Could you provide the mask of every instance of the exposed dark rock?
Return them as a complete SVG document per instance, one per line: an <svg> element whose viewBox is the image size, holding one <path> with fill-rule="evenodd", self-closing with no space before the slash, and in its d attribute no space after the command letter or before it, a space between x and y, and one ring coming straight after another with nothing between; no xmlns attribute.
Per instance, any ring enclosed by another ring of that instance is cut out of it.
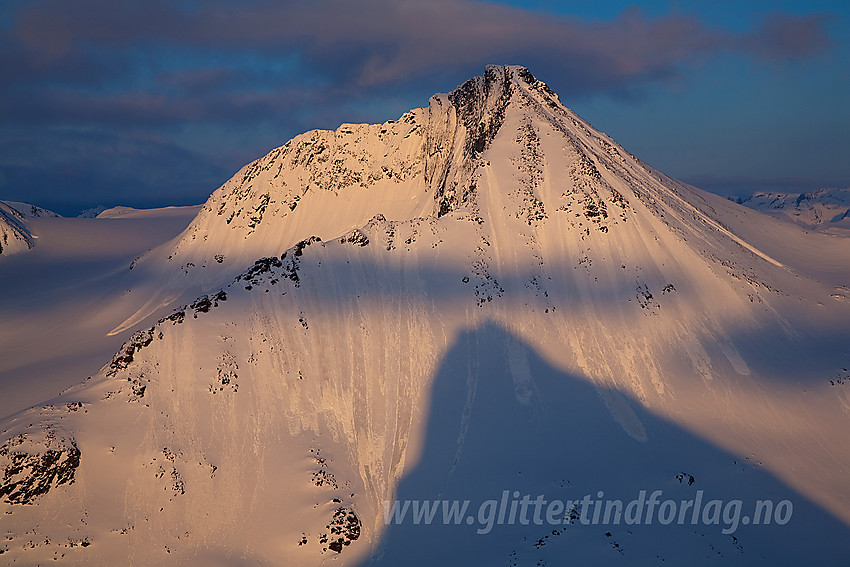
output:
<svg viewBox="0 0 850 567"><path fill-rule="evenodd" d="M304 248L315 243L321 243L321 239L316 236L312 236L299 242L293 247L293 253L295 257L300 257L303 253Z"/></svg>
<svg viewBox="0 0 850 567"><path fill-rule="evenodd" d="M198 298L189 306L196 311L195 318L197 318L197 313L207 313L212 306L212 300L206 295Z"/></svg>
<svg viewBox="0 0 850 567"><path fill-rule="evenodd" d="M334 476L328 469L328 463L326 458L320 456L320 453L318 449L315 450L311 449L311 453L314 453L314 458L319 468L312 473L312 483L318 487L327 486L335 490L339 488Z"/></svg>
<svg viewBox="0 0 850 567"><path fill-rule="evenodd" d="M235 357L229 351L222 354L216 370L217 374L216 379L216 383L209 386L209 391L214 394L224 391L227 388L234 392L238 392L238 385L237 381L238 377L237 371L239 368Z"/></svg>
<svg viewBox="0 0 850 567"><path fill-rule="evenodd" d="M362 247L367 246L370 242L368 238L363 232L358 229L354 229L339 239L341 244L347 243Z"/></svg>
<svg viewBox="0 0 850 567"><path fill-rule="evenodd" d="M171 321L173 325L174 324L178 324L183 322L185 317L185 306L178 309L170 315L163 318L158 321L158 324L161 324L167 321Z"/></svg>
<svg viewBox="0 0 850 567"><path fill-rule="evenodd" d="M660 306L654 298L648 287L645 283L638 283L636 290L636 298L638 303L643 310L645 315L657 315Z"/></svg>
<svg viewBox="0 0 850 567"><path fill-rule="evenodd" d="M463 123L467 131L465 150L467 156L472 157L479 155L488 147L504 121L505 111L511 96L512 88L509 67L487 66L483 77L476 77L465 82L448 96L450 101L456 108L459 122Z"/></svg>
<svg viewBox="0 0 850 567"><path fill-rule="evenodd" d="M472 200L475 194L476 186L469 178L474 162L489 146L501 127L513 92L513 87L511 77L512 71L509 67L488 66L483 77L476 77L467 81L448 95L449 102L455 107L458 121L464 130L463 154L459 170L450 175L448 166L441 167L441 173L437 175L434 197L437 202L437 216L443 216Z"/></svg>
<svg viewBox="0 0 850 567"><path fill-rule="evenodd" d="M263 216L270 202L270 194L264 194L260 196L259 202L254 209L253 213L249 219L248 227L252 232L255 227L262 222Z"/></svg>
<svg viewBox="0 0 850 567"><path fill-rule="evenodd" d="M52 430L47 430L42 441L34 441L27 433L16 436L0 447L0 463L2 474L0 481L0 498L11 504L31 504L35 498L45 494L55 486L74 483L75 471L80 463L81 453L73 440L58 438Z"/></svg>
<svg viewBox="0 0 850 567"><path fill-rule="evenodd" d="M676 479L681 483L686 482L689 486L694 484L695 479L692 475L682 472L675 475Z"/></svg>
<svg viewBox="0 0 850 567"><path fill-rule="evenodd" d="M258 276L265 273L271 272L273 268L282 266L281 260L274 256L270 257L266 257L256 260L253 266L238 276L237 276L235 281L252 281Z"/></svg>
<svg viewBox="0 0 850 567"><path fill-rule="evenodd" d="M127 368L134 359L135 354L143 348L149 346L154 339L154 334L155 326L151 328L137 331L122 346L118 353L114 356L107 372L107 376L114 376L119 371Z"/></svg>
<svg viewBox="0 0 850 567"><path fill-rule="evenodd" d="M335 512L333 518L330 523L326 526L329 531L327 548L340 554L344 547L348 546L360 537L361 529L361 522L354 511L348 508L340 507Z"/></svg>

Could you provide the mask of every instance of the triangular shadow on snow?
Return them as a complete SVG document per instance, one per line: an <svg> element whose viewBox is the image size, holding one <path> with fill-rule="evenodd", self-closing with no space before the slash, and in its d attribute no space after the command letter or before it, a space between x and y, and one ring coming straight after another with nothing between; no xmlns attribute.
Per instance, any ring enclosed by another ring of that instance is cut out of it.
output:
<svg viewBox="0 0 850 567"><path fill-rule="evenodd" d="M850 551L848 527L755 463L733 455L648 412L619 392L592 385L588 380L553 368L518 338L494 323L462 333L444 358L433 383L423 451L420 459L400 482L397 492L398 507L410 500L404 520L388 524L372 556L361 565L554 565L569 560L575 564L701 564L748 565L835 564ZM621 500L624 509L645 490L647 498L660 489L659 501L675 501L675 519L668 525L660 524L661 504L656 505L651 524L646 525L646 505L641 525L604 521L604 503L596 524L592 523L597 500ZM446 524L440 507L433 521L415 523L413 501L470 501L464 519ZM579 501L589 494L592 502L585 513L590 525L583 525L579 507L574 523L560 524L564 515L552 501ZM774 508L770 525L744 525L744 516L752 515L757 500L771 500ZM692 507L682 514L683 525L677 525L682 502L697 499L700 490L703 503L694 526ZM620 421L631 423L632 436L613 419L608 407L619 407ZM527 493L531 502L526 511L527 525L521 524L521 503ZM710 500L722 500L719 515L705 511ZM784 499L793 505L790 521L780 526L788 509ZM546 501L536 515L534 502L540 494ZM559 520L557 525L549 524L548 511ZM741 501L737 522L735 516L735 499ZM513 502L515 522L510 521Z"/></svg>

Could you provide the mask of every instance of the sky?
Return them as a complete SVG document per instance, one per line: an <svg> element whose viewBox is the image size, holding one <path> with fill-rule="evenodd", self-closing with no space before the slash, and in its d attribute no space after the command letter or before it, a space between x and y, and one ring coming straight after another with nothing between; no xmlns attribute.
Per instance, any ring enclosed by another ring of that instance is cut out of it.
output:
<svg viewBox="0 0 850 567"><path fill-rule="evenodd" d="M478 0L207 0L2 0L0 11L0 199L33 203L69 216L96 205L150 207L201 203L240 167L306 130L337 127L344 122L383 122L426 104L433 93L450 91L491 64L523 64L560 95L562 102L643 160L670 175L722 195L747 195L757 190L800 192L826 187L850 187L850 2L837 1L626 1Z"/></svg>

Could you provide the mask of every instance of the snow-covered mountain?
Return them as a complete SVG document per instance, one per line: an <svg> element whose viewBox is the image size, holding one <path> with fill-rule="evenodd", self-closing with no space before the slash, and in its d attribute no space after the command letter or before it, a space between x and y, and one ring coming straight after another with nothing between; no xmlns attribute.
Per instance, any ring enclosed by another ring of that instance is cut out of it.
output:
<svg viewBox="0 0 850 567"><path fill-rule="evenodd" d="M34 237L25 224L26 217L15 208L8 203L0 201L0 255L6 255L6 256L31 249L34 244Z"/></svg>
<svg viewBox="0 0 850 567"><path fill-rule="evenodd" d="M91 208L86 209L80 212L77 216L79 218L95 218L101 213L107 210L107 207L103 206L104 205L99 205L99 206Z"/></svg>
<svg viewBox="0 0 850 567"><path fill-rule="evenodd" d="M32 204L9 201L0 201L1 204L18 212L22 218L26 219L41 218L58 218L61 216L54 212Z"/></svg>
<svg viewBox="0 0 850 567"><path fill-rule="evenodd" d="M808 228L831 229L837 228L850 229L850 189L837 189L833 188L815 191L808 193L786 193L758 192L749 197L729 197L738 203L778 218L795 222Z"/></svg>
<svg viewBox="0 0 850 567"><path fill-rule="evenodd" d="M123 291L101 323L111 337L132 335L92 378L42 405L13 414L2 424L0 497L7 537L0 547L10 562L68 561L75 564L450 565L637 564L841 564L848 552L850 439L842 433L849 414L850 239L808 232L671 179L643 163L562 105L555 94L523 67L493 67L449 93L382 125L342 125L338 130L307 132L245 167L213 194L184 232L128 263L111 285ZM428 519L421 503L470 501L466 517ZM628 514L631 501L641 501L643 522ZM758 523L757 500L771 509Z"/></svg>
<svg viewBox="0 0 850 567"><path fill-rule="evenodd" d="M27 225L31 219L48 218L57 218L61 216L49 210L31 204L8 201L0 201L0 255L9 255L19 252L30 250L35 244L37 236L33 234Z"/></svg>

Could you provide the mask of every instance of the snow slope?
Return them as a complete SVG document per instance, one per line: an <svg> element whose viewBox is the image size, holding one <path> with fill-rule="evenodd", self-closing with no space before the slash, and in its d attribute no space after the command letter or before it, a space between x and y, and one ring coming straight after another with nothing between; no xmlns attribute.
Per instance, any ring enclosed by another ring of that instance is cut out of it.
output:
<svg viewBox="0 0 850 567"><path fill-rule="evenodd" d="M4 202L0 201L0 255L4 255L8 256L16 253L30 250L34 245L34 236L27 227L25 223L25 217L15 208Z"/></svg>
<svg viewBox="0 0 850 567"><path fill-rule="evenodd" d="M27 251L33 247L38 236L31 232L28 225L30 220L45 217L60 217L56 213L31 204L7 201L0 201L0 255L10 255L18 252Z"/></svg>
<svg viewBox="0 0 850 567"><path fill-rule="evenodd" d="M99 206L91 208L86 209L80 212L77 216L79 218L96 218L99 214L108 208L102 205Z"/></svg>
<svg viewBox="0 0 850 567"><path fill-rule="evenodd" d="M26 219L47 217L51 217L55 218L60 217L57 213L28 203L15 202L11 201L0 201L4 205L9 208L11 208L18 212L22 218Z"/></svg>
<svg viewBox="0 0 850 567"><path fill-rule="evenodd" d="M555 94L522 67L497 67L393 122L306 133L244 168L212 195L186 230L114 274L126 291L98 330L116 337L136 332L92 378L40 406L13 415L2 423L0 466L13 471L0 486L9 563L274 565L587 564L841 564L848 553L850 439L842 435L849 413L850 239L807 232L674 180L646 165L561 105ZM757 500L793 503L793 518L766 526L706 521L639 524L581 522L581 509L561 509L562 525L506 520L482 535L478 504L512 494L555 499L636 498L642 489L678 501L704 496L749 507ZM470 499L473 513L458 524L384 523L384 501Z"/></svg>
<svg viewBox="0 0 850 567"><path fill-rule="evenodd" d="M29 253L0 258L0 419L45 400L96 372L130 334L107 338L106 333L128 316L123 306L132 298L131 285L133 273L127 269L133 259L183 230L195 215L199 207L172 208L138 211L138 218L110 219L69 219L44 216L26 220L27 227L39 235L38 244Z"/></svg>

